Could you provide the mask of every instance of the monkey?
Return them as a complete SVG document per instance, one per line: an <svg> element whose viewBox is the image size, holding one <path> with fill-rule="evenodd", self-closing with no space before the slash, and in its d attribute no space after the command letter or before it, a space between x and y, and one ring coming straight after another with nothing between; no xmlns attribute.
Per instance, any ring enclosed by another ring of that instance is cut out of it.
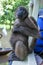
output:
<svg viewBox="0 0 43 65"><path fill-rule="evenodd" d="M22 6L21 6L17 8L19 9L16 10L16 16L15 14L16 18L16 21L15 19L14 26L13 27L11 36L10 41L11 46L13 50L14 55L13 58L14 61L15 56L20 60L22 61L25 60L25 59L28 55L30 52L31 54L34 48L35 44L34 42L36 41L36 38L40 37L40 36L37 23L35 19L32 17L27 16L29 15L29 14L26 8ZM29 45L28 40L29 36L30 36L34 37L32 39L31 45L29 47L28 43Z"/></svg>

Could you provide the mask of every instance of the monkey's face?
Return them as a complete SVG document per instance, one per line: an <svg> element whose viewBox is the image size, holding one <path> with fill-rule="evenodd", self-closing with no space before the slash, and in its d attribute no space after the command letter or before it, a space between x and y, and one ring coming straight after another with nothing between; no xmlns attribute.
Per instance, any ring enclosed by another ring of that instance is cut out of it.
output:
<svg viewBox="0 0 43 65"><path fill-rule="evenodd" d="M16 13L16 18L22 19L21 20L26 18L27 16L28 18L28 12L25 7L20 6L17 10Z"/></svg>

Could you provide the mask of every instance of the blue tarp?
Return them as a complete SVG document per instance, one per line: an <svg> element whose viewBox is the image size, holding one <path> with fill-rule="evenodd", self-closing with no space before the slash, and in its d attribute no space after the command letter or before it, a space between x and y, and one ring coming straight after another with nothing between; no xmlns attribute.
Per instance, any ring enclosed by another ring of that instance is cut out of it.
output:
<svg viewBox="0 0 43 65"><path fill-rule="evenodd" d="M40 29L41 38L38 38L36 41L36 45L34 49L35 52L38 53L42 52L43 50L43 17L38 17L37 24L39 25ZM39 12L39 16L42 15L43 15L43 10Z"/></svg>

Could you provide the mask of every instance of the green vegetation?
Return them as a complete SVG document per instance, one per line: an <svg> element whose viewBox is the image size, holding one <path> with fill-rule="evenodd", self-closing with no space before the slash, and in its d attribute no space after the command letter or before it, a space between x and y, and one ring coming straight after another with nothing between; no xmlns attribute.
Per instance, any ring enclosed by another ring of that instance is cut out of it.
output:
<svg viewBox="0 0 43 65"><path fill-rule="evenodd" d="M0 17L0 26L2 26L2 24L5 24L7 29L11 29L11 25L12 25L15 19L15 13L16 9L20 6L25 6L28 10L28 6L29 0L0 0L0 14L1 12ZM10 24L10 28L9 26Z"/></svg>

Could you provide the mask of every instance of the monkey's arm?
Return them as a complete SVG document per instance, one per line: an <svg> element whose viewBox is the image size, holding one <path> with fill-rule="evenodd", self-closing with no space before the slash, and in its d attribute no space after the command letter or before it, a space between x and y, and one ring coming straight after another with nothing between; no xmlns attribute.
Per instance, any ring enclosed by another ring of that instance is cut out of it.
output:
<svg viewBox="0 0 43 65"><path fill-rule="evenodd" d="M38 26L36 20L31 16L32 17L27 17L25 20L26 25L32 29L34 29L38 31Z"/></svg>

